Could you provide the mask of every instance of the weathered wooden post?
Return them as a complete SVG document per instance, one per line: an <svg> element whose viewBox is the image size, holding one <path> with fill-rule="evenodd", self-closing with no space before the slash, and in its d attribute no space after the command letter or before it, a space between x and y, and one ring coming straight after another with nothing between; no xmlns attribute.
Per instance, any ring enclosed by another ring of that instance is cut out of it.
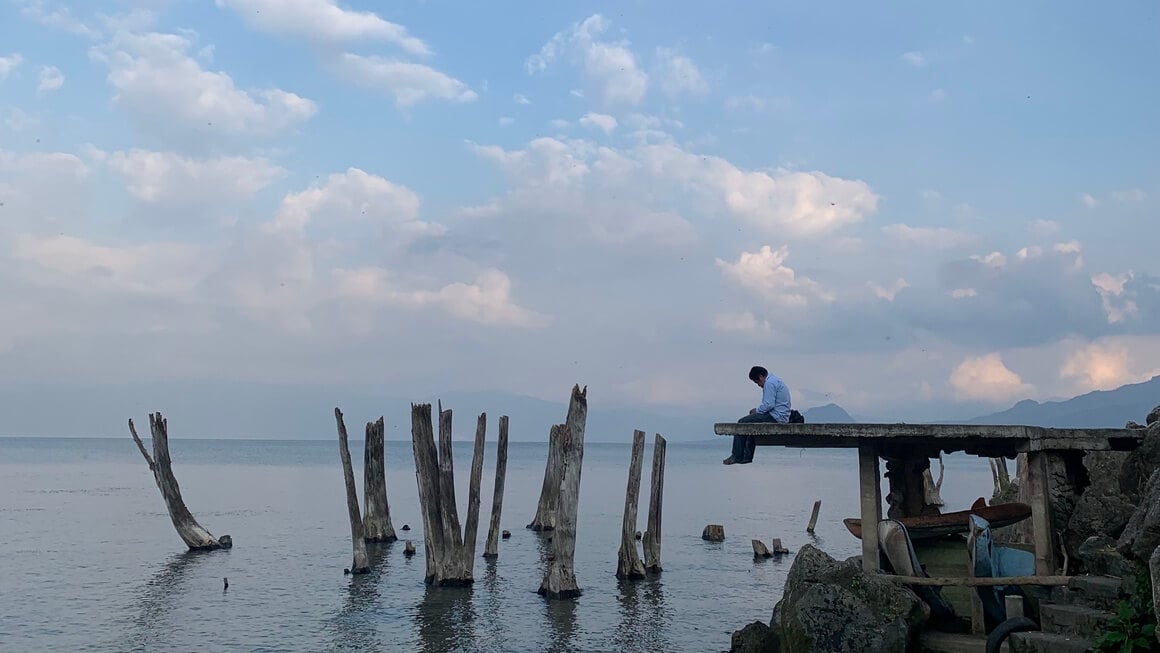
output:
<svg viewBox="0 0 1160 653"><path fill-rule="evenodd" d="M924 504L927 506L936 506L940 507L945 505L944 501L941 497L941 487L943 482L945 469L942 458L941 451L938 456L940 468L938 480L935 482L929 466L923 471L923 484Z"/></svg>
<svg viewBox="0 0 1160 653"><path fill-rule="evenodd" d="M527 528L537 531L550 531L554 529L556 524L560 484L562 469L562 462L560 441L563 435L564 425L553 425L550 430L549 439L549 448L542 488L535 516Z"/></svg>
<svg viewBox="0 0 1160 653"><path fill-rule="evenodd" d="M507 415L499 417L499 436L498 440L496 469L490 525L484 555L485 559L498 557L498 546L506 470L508 443L508 432L509 420Z"/></svg>
<svg viewBox="0 0 1160 653"><path fill-rule="evenodd" d="M477 428L469 491L469 502L465 533L461 533L455 501L452 453L452 411L439 408L439 442L437 451L432 428L430 404L412 404L412 437L416 466L416 476L423 518L426 565L425 583L438 586L464 586L472 584L479 506L479 487L481 483L486 415L480 415Z"/></svg>
<svg viewBox="0 0 1160 653"><path fill-rule="evenodd" d="M578 505L587 411L586 386L582 391L578 385L574 385L560 444L563 467L560 484L557 521L553 538L553 558L549 563L539 593L553 599L574 597L580 594L573 566L574 559Z"/></svg>
<svg viewBox="0 0 1160 653"><path fill-rule="evenodd" d="M172 464L168 446L167 421L160 412L149 414L153 456L149 454L137 433L132 418L128 422L130 433L153 474L157 486L160 490L173 524L178 534L190 550L212 550L232 547L232 539L228 534L217 538L198 523L183 501L179 485L172 471Z"/></svg>
<svg viewBox="0 0 1160 653"><path fill-rule="evenodd" d="M353 559L351 567L347 571L352 574L368 573L370 569L369 561L365 541L365 535L363 523L360 513L359 504L348 443L348 435L341 410L336 406L335 412L338 434L340 456L343 468L345 482L353 548Z"/></svg>
<svg viewBox="0 0 1160 653"><path fill-rule="evenodd" d="M816 500L814 503L811 516L806 531L811 534L814 533L822 502L821 500Z"/></svg>
<svg viewBox="0 0 1160 653"><path fill-rule="evenodd" d="M643 537L643 544L646 572L655 574L662 571L660 560L661 555L661 535L664 475L667 441L660 434L656 434L652 464L652 472L649 511L647 529Z"/></svg>
<svg viewBox="0 0 1160 653"><path fill-rule="evenodd" d="M397 541L397 537L391 521L387 493L385 470L385 429L384 420L381 416L375 423L368 422L366 428L364 458L364 499L365 503L364 532L366 541L386 543Z"/></svg>
<svg viewBox="0 0 1160 653"><path fill-rule="evenodd" d="M635 537L639 498L640 479L642 469L645 432L638 430L634 430L622 527L622 538L619 551L616 575L617 579L637 579L646 577L645 568L638 554Z"/></svg>

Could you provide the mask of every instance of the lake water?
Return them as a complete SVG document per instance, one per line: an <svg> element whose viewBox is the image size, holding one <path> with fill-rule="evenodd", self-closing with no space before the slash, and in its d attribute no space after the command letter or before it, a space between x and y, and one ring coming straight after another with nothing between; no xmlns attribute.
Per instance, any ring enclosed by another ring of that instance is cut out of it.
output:
<svg viewBox="0 0 1160 653"><path fill-rule="evenodd" d="M419 555L405 559L402 542L372 549L374 572L353 578L342 573L351 563L349 528L337 441L171 440L174 469L189 508L211 533L233 535L233 550L186 555L146 465L129 437L118 439L0 438L0 651L693 651L727 651L731 632L754 620L768 621L793 557L755 561L749 540L779 537L791 552L812 541L837 558L859 554L859 543L842 527L841 518L858 514L855 452L758 448L755 464L725 467L728 442L669 443L665 481L661 576L645 581L619 583L615 574L630 448L627 443L587 443L583 467L575 567L583 595L572 601L548 601L536 593L542 578L541 536L524 528L534 515L546 460L546 443L511 442L502 525L513 533L494 562L478 559L472 589L426 588L421 523L410 441L387 442L387 478L392 520L401 538L414 540ZM948 510L966 508L975 497L991 495L990 473L984 458L948 456L943 494ZM494 429L485 461L478 550L482 554L490 512L495 458ZM472 443L455 442L457 496L464 519ZM648 502L652 439L646 447L638 528L644 530ZM701 529L708 523L724 524L727 540L719 545L700 540ZM824 501L815 537L804 532L815 498ZM350 442L361 496L362 440Z"/></svg>

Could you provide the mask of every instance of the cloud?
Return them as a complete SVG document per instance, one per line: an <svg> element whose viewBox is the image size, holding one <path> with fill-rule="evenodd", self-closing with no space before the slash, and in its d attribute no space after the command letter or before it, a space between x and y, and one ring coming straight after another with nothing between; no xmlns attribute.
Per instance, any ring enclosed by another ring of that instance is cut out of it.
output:
<svg viewBox="0 0 1160 653"><path fill-rule="evenodd" d="M977 291L973 288L955 288L950 293L951 297L955 299L963 299L977 296Z"/></svg>
<svg viewBox="0 0 1160 653"><path fill-rule="evenodd" d="M1029 224L1029 229L1033 235L1040 236L1050 236L1058 233L1060 229L1060 225L1056 221L1041 219L1036 219Z"/></svg>
<svg viewBox="0 0 1160 653"><path fill-rule="evenodd" d="M430 55L430 49L423 41L409 34L405 27L385 20L372 12L343 9L333 0L216 0L217 6L232 9L250 26L261 31L282 36L303 37L316 42L336 44L354 41L378 41L394 44L411 55Z"/></svg>
<svg viewBox="0 0 1160 653"><path fill-rule="evenodd" d="M1070 353L1061 367L1059 372L1062 379L1069 380L1075 384L1075 392L1080 393L1095 390L1110 390L1126 384L1145 381L1160 373L1160 368L1141 366L1140 356L1134 356L1126 345L1106 342L1089 344Z"/></svg>
<svg viewBox="0 0 1160 653"><path fill-rule="evenodd" d="M896 279L892 287L886 288L872 282L868 282L868 286L876 297L893 302L897 294L911 285L904 279Z"/></svg>
<svg viewBox="0 0 1160 653"><path fill-rule="evenodd" d="M788 255L788 250L785 246L775 251L768 245L755 252L742 252L737 260L731 263L717 258L716 264L723 270L726 277L743 288L770 302L787 306L800 306L815 301L829 302L833 300L833 295L825 290L816 282L806 277L799 277L792 268L783 264Z"/></svg>
<svg viewBox="0 0 1160 653"><path fill-rule="evenodd" d="M1099 204L1095 197L1088 193L1085 193L1080 196L1080 200L1082 204L1088 208L1094 208Z"/></svg>
<svg viewBox="0 0 1160 653"><path fill-rule="evenodd" d="M690 58L670 48L658 47L656 51L658 76L662 90L670 96L685 94L696 96L703 96L709 92L709 86L696 65Z"/></svg>
<svg viewBox="0 0 1160 653"><path fill-rule="evenodd" d="M637 61L628 41L606 41L601 38L610 26L610 22L601 15L595 14L554 35L537 53L526 60L525 66L529 74L543 73L555 62L562 60L579 67L585 79L597 90L602 101L609 105L637 105L643 101L648 88L648 75L638 67Z"/></svg>
<svg viewBox="0 0 1160 653"><path fill-rule="evenodd" d="M344 172L329 175L324 184L286 195L268 228L272 232L284 232L301 233L307 226L321 219L328 224L343 222L356 222L371 223L389 227L400 243L424 236L436 236L445 233L445 226L419 220L420 197L408 188L357 168L350 168Z"/></svg>
<svg viewBox="0 0 1160 653"><path fill-rule="evenodd" d="M6 56L0 56L0 81L5 80L11 73L15 69L23 62L23 58L21 54L17 53L13 53Z"/></svg>
<svg viewBox="0 0 1160 653"><path fill-rule="evenodd" d="M616 128L618 123L615 117L605 114L589 112L579 119L580 124L589 127L594 127L603 131L607 134L612 133Z"/></svg>
<svg viewBox="0 0 1160 653"><path fill-rule="evenodd" d="M502 126L509 126L515 122L515 118L506 116L498 118L498 124Z"/></svg>
<svg viewBox="0 0 1160 653"><path fill-rule="evenodd" d="M425 65L386 59L375 56L367 56L345 53L338 60L339 71L344 77L362 86L385 91L394 96L396 106L403 108L410 107L421 102L434 99L458 103L473 102L478 98L477 93L455 78Z"/></svg>
<svg viewBox="0 0 1160 653"><path fill-rule="evenodd" d="M927 64L927 58L921 51L908 51L900 56L900 59L906 63L917 68L925 67Z"/></svg>
<svg viewBox="0 0 1160 653"><path fill-rule="evenodd" d="M67 7L50 8L49 3L44 0L16 0L17 4L21 5L21 14L26 18L48 27L78 36L93 38L99 35L97 31L74 17Z"/></svg>
<svg viewBox="0 0 1160 653"><path fill-rule="evenodd" d="M250 158L238 156L226 156L196 159L172 152L133 150L98 155L108 167L118 173L126 180L129 194L146 204L192 205L220 199L247 198L286 176L286 170L264 158Z"/></svg>
<svg viewBox="0 0 1160 653"><path fill-rule="evenodd" d="M965 359L953 370L948 380L958 400L976 400L997 403L1013 401L1027 397L1036 391L1034 386L1023 381L1018 374L1007 368L999 353L990 353L982 356Z"/></svg>
<svg viewBox="0 0 1160 653"><path fill-rule="evenodd" d="M64 84L65 78L61 71L55 66L40 66L38 73L38 83L37 90L41 93L59 90Z"/></svg>
<svg viewBox="0 0 1160 653"><path fill-rule="evenodd" d="M1135 277L1131 272L1113 276L1107 273L1101 273L1092 277L1091 281L1098 291L1101 297L1104 310L1109 324L1122 323L1128 318L1137 314L1139 310L1139 306L1133 298L1126 294L1126 286Z"/></svg>
<svg viewBox="0 0 1160 653"><path fill-rule="evenodd" d="M750 95L745 95L741 96L728 96L723 104L727 111L749 111L758 112L764 110L767 105L767 100L761 97Z"/></svg>
<svg viewBox="0 0 1160 653"><path fill-rule="evenodd" d="M928 98L933 102L938 103L943 102L948 99L949 94L945 89L941 88L936 88L930 92Z"/></svg>
<svg viewBox="0 0 1160 653"><path fill-rule="evenodd" d="M167 130L177 126L204 134L269 136L281 133L310 119L318 110L313 101L280 89L257 89L248 91L237 88L228 73L206 71L188 52L192 44L187 38L176 34L151 33L137 34L121 32L108 43L90 50L91 57L109 66L108 83L117 90L115 102L156 127Z"/></svg>
<svg viewBox="0 0 1160 653"><path fill-rule="evenodd" d="M1144 200L1147 196L1143 190L1137 188L1123 189L1112 192L1112 198L1119 202L1127 203L1140 202Z"/></svg>
<svg viewBox="0 0 1160 653"><path fill-rule="evenodd" d="M928 248L945 249L970 245L978 240L977 236L967 232L941 227L936 228L924 227L914 227L899 223L882 227L882 232L891 239L901 242Z"/></svg>
<svg viewBox="0 0 1160 653"><path fill-rule="evenodd" d="M753 335L768 335L773 333L772 324L767 320L759 320L752 312L746 311L738 313L723 313L715 315L713 321L713 328L718 331L726 333L737 333Z"/></svg>
<svg viewBox="0 0 1160 653"><path fill-rule="evenodd" d="M40 124L40 119L17 107L8 107L0 111L0 125L14 132L22 132L27 130Z"/></svg>
<svg viewBox="0 0 1160 653"><path fill-rule="evenodd" d="M520 93L515 93L513 96L513 100L516 104L525 105L529 105L533 102L524 95Z"/></svg>

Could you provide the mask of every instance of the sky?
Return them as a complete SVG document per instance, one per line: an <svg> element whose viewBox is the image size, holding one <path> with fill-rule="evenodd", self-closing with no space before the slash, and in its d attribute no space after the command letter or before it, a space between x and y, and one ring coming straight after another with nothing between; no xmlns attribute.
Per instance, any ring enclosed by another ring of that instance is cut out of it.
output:
<svg viewBox="0 0 1160 653"><path fill-rule="evenodd" d="M1055 399L1148 379L1160 371L1160 83L1160 6L1152 2L899 3L812 2L712 3L642 1L555 3L329 0L0 0L0 391L41 392L28 409L67 405L86 388L133 384L182 392L198 385L367 387L395 396L487 391L565 402L573 383L589 386L589 402L672 413L743 414L758 398L747 369L762 364L786 381L799 408L834 402L857 414L904 419L956 419L1007 407L1019 399Z"/></svg>

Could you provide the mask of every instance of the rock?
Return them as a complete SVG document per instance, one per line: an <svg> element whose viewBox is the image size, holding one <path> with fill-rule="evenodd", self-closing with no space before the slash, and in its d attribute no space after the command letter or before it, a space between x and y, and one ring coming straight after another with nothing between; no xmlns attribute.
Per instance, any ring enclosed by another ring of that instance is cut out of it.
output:
<svg viewBox="0 0 1160 653"><path fill-rule="evenodd" d="M502 539L506 540L511 538L511 532L508 530L503 530L501 534Z"/></svg>
<svg viewBox="0 0 1160 653"><path fill-rule="evenodd" d="M775 608L773 625L782 651L789 653L824 651L835 653L871 651L906 651L915 645L918 630L929 618L929 607L910 590L879 577L863 574L859 556L840 563L814 546L807 543L798 553L787 577L783 597Z"/></svg>
<svg viewBox="0 0 1160 653"><path fill-rule="evenodd" d="M220 547L226 549L232 548L232 536L228 535L223 535L218 538L218 542Z"/></svg>
<svg viewBox="0 0 1160 653"><path fill-rule="evenodd" d="M642 532L640 531L636 531L635 535L635 539L638 541L642 540Z"/></svg>
<svg viewBox="0 0 1160 653"><path fill-rule="evenodd" d="M1148 561L1153 551L1160 543L1160 469L1153 472L1148 480L1138 506L1125 527L1117 544L1117 550L1126 558L1142 562Z"/></svg>
<svg viewBox="0 0 1160 653"><path fill-rule="evenodd" d="M770 558L773 554L769 551L761 540L756 539L752 539L751 542L755 558Z"/></svg>
<svg viewBox="0 0 1160 653"><path fill-rule="evenodd" d="M1106 536L1093 536L1086 539L1078 548L1077 557L1083 570L1087 573L1093 575L1123 577L1129 574L1129 564L1116 549L1116 539Z"/></svg>
<svg viewBox="0 0 1160 653"><path fill-rule="evenodd" d="M1149 559L1149 569L1152 588L1153 613L1160 619L1160 547L1154 549ZM1157 640L1160 640L1160 633L1156 633Z"/></svg>
<svg viewBox="0 0 1160 653"><path fill-rule="evenodd" d="M1160 422L1154 421L1149 427L1139 447L1127 455L1120 472L1120 490L1134 502L1138 501L1146 483L1156 469L1160 469Z"/></svg>
<svg viewBox="0 0 1160 653"><path fill-rule="evenodd" d="M1124 428L1129 429L1143 429L1147 427L1144 425L1142 425L1130 420L1126 423Z"/></svg>
<svg viewBox="0 0 1160 653"><path fill-rule="evenodd" d="M411 529L409 525L408 524L404 524L401 529L403 531L410 531Z"/></svg>
<svg viewBox="0 0 1160 653"><path fill-rule="evenodd" d="M734 632L731 637L731 646L728 653L779 653L778 641L773 631L764 623L756 621L747 625L742 629Z"/></svg>
<svg viewBox="0 0 1160 653"><path fill-rule="evenodd" d="M1118 492L1104 494L1094 486L1089 488L1081 496L1063 532L1065 543L1069 551L1076 552L1085 541L1094 536L1102 536L1110 538L1119 538L1135 510L1135 506L1124 496Z"/></svg>
<svg viewBox="0 0 1160 653"><path fill-rule="evenodd" d="M408 540L405 543L404 551L404 555L408 558L416 554L416 550L412 542Z"/></svg>
<svg viewBox="0 0 1160 653"><path fill-rule="evenodd" d="M1158 405L1150 411L1146 417L1146 425L1150 426L1160 420L1160 405Z"/></svg>
<svg viewBox="0 0 1160 653"><path fill-rule="evenodd" d="M709 524L703 530L702 539L713 542L722 542L725 538L725 534L723 525Z"/></svg>

